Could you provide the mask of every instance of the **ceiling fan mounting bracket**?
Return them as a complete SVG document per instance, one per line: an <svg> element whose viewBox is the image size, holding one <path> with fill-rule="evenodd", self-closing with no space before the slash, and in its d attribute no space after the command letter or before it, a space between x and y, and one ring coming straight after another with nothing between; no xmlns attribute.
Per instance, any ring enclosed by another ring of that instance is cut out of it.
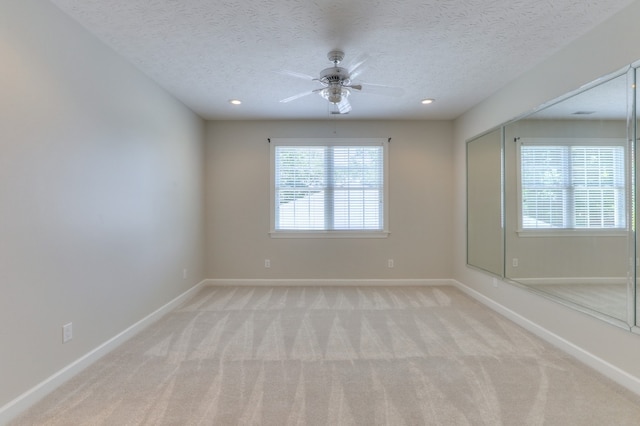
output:
<svg viewBox="0 0 640 426"><path fill-rule="evenodd" d="M327 54L327 58L337 66L344 58L345 55L343 51L337 50L332 50Z"/></svg>

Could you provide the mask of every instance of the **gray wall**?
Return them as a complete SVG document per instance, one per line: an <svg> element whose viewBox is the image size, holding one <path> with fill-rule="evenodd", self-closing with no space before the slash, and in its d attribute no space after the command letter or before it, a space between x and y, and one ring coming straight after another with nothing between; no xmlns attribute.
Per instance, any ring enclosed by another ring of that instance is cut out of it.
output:
<svg viewBox="0 0 640 426"><path fill-rule="evenodd" d="M207 264L208 277L218 279L277 278L352 279L378 278L387 279L433 279L450 278L452 273L451 252L452 164L452 122L400 121L336 121L214 121L207 124L206 148ZM389 238L383 239L271 239L268 234L270 229L269 174L269 137L392 137L389 147ZM387 259L395 259L395 268L387 268ZM264 259L271 259L271 269L264 268Z"/></svg>
<svg viewBox="0 0 640 426"><path fill-rule="evenodd" d="M202 147L204 124L201 120L47 1L35 0L3 0L0 4L0 204L0 402L1 407L187 290L203 278L203 177ZM75 338L63 346L61 325L73 321ZM183 280L182 269L188 269L188 278Z"/></svg>

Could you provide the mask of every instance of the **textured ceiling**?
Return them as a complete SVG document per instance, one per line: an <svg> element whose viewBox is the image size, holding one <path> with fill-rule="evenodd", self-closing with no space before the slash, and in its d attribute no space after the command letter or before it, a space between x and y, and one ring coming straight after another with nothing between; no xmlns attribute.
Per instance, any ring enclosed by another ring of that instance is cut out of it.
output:
<svg viewBox="0 0 640 426"><path fill-rule="evenodd" d="M285 104L278 101L293 95L320 87L319 83L279 74L273 71L285 69L316 77L322 69L332 65L326 58L327 51L338 48L346 52L344 64L362 55L369 57L357 81L402 87L403 95L394 97L366 93L366 89L351 96L352 112L339 118L364 119L447 119L455 118L518 76L629 4L634 0L334 0L50 0L205 119L320 119L329 117L328 103L315 93ZM424 106L418 102L424 98L436 98L435 104ZM244 103L235 107L227 102L235 97Z"/></svg>

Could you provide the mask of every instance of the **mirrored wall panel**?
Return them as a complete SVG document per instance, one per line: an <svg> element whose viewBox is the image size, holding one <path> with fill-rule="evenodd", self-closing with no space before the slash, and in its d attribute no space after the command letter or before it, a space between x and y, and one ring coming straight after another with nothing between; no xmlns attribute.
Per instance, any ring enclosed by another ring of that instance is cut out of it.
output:
<svg viewBox="0 0 640 426"><path fill-rule="evenodd" d="M468 263L519 284L575 308L622 326L631 327L639 325L636 315L640 308L636 295L637 266L640 244L635 235L636 190L640 183L636 170L636 148L638 120L635 114L636 96L636 69L629 70L606 77L578 92L522 118L511 122L497 130L468 142Z"/></svg>
<svg viewBox="0 0 640 426"><path fill-rule="evenodd" d="M629 75L623 74L506 126L505 131L505 238L506 254L505 277L577 305L625 322L630 319L628 278L634 272L630 266L630 238L631 150L628 142L627 105Z"/></svg>
<svg viewBox="0 0 640 426"><path fill-rule="evenodd" d="M467 260L468 264L496 275L503 276L504 266L504 258L502 222L502 129L497 129L489 133L469 141L467 147L467 235L468 239L467 250Z"/></svg>

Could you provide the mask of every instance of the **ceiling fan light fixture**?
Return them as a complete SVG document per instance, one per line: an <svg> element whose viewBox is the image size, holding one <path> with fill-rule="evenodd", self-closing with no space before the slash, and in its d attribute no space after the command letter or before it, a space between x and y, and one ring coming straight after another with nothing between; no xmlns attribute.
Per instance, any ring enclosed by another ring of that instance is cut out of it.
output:
<svg viewBox="0 0 640 426"><path fill-rule="evenodd" d="M331 103L334 104L339 104L342 100L344 98L348 97L350 93L349 89L340 85L330 85L320 91L320 95Z"/></svg>

